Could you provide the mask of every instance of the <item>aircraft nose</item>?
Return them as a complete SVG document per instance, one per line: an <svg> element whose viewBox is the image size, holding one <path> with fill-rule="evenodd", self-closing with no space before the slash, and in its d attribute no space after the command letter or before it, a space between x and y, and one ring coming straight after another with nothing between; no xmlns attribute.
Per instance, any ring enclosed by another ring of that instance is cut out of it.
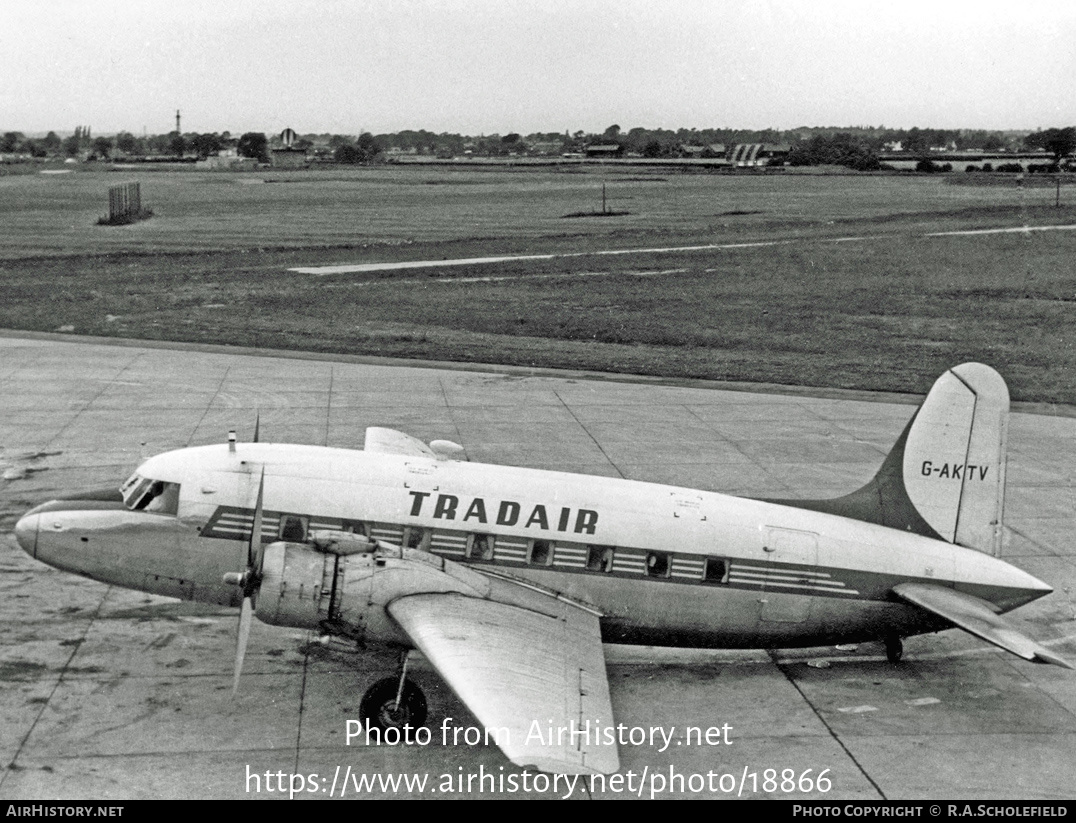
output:
<svg viewBox="0 0 1076 823"><path fill-rule="evenodd" d="M32 556L36 556L36 547L39 521L40 515L31 513L20 518L15 527L15 533L16 539L20 547L26 552Z"/></svg>

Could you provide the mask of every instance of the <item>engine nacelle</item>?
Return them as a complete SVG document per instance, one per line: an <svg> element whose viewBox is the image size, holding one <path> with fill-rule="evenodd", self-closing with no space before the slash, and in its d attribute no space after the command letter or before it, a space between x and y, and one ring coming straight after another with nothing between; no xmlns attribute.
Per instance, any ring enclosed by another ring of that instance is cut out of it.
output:
<svg viewBox="0 0 1076 823"><path fill-rule="evenodd" d="M484 597L489 594L490 581L476 572L426 552L408 549L341 554L326 553L308 544L277 542L264 547L261 577L254 611L259 620L268 624L315 630L351 637L361 642L381 642L408 645L409 641L384 608L393 600L413 594L440 592L456 592L469 596Z"/></svg>

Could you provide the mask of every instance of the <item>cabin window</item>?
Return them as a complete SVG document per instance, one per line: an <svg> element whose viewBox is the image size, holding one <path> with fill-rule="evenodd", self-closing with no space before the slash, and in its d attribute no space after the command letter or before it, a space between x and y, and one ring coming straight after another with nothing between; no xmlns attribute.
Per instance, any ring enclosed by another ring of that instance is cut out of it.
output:
<svg viewBox="0 0 1076 823"><path fill-rule="evenodd" d="M593 546L588 546L588 552L586 566L587 570L597 572L610 572L613 566L614 548L610 546Z"/></svg>
<svg viewBox="0 0 1076 823"><path fill-rule="evenodd" d="M723 558L711 557L707 557L705 563L704 578L704 582L709 583L726 583L728 578L729 569L729 565L727 560Z"/></svg>
<svg viewBox="0 0 1076 823"><path fill-rule="evenodd" d="M308 519L297 515L282 515L280 519L278 535L281 540L292 542L302 542L306 539Z"/></svg>
<svg viewBox="0 0 1076 823"><path fill-rule="evenodd" d="M493 560L494 552L494 539L492 535L484 534L473 534L469 536L468 558L487 561Z"/></svg>
<svg viewBox="0 0 1076 823"><path fill-rule="evenodd" d="M668 553L662 552L649 552L647 556L646 565L647 575L653 577L668 577L670 570L670 557Z"/></svg>
<svg viewBox="0 0 1076 823"><path fill-rule="evenodd" d="M346 520L342 520L340 530L368 537L370 537L369 524L361 521Z"/></svg>
<svg viewBox="0 0 1076 823"><path fill-rule="evenodd" d="M429 550L432 535L431 530L417 527L409 527L404 530L404 545L408 548L423 550Z"/></svg>
<svg viewBox="0 0 1076 823"><path fill-rule="evenodd" d="M553 542L545 540L533 540L531 546L529 556L529 561L530 565L547 566L551 564L553 556Z"/></svg>

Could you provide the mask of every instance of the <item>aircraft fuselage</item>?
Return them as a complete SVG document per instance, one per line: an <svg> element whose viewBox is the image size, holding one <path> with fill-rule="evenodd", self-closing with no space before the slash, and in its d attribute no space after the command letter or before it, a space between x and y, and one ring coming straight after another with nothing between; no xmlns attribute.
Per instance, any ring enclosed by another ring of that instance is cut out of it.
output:
<svg viewBox="0 0 1076 823"><path fill-rule="evenodd" d="M613 478L302 445L240 444L234 452L224 445L186 449L150 458L128 485L155 482L164 492L139 511L115 500L55 500L30 511L17 525L18 542L32 555L51 565L125 587L192 600L238 606L243 594L223 576L244 570L260 481L265 484L261 542L302 542L319 529L349 531L460 563L487 576L526 581L600 613L603 641L706 647L808 646L915 634L947 627L949 623L892 597L892 587L905 582L930 583L982 598L1002 613L1050 592L1050 588L1015 567L973 549L835 515L713 493Z"/></svg>

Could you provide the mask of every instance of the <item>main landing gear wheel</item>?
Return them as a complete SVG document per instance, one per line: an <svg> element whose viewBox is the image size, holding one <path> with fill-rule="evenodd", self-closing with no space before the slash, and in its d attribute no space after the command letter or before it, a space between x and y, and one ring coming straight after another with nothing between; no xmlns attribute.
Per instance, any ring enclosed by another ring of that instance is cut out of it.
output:
<svg viewBox="0 0 1076 823"><path fill-rule="evenodd" d="M389 677L378 681L371 686L363 696L359 710L360 717L364 723L368 721L371 727L383 730L391 728L402 730L405 725L415 728L423 726L427 718L427 704L424 694L420 688L410 680L404 678L401 693L399 677ZM397 702L398 692L400 696Z"/></svg>
<svg viewBox="0 0 1076 823"><path fill-rule="evenodd" d="M899 636L891 635L884 638L884 642L886 651L887 658L890 663L897 663L901 660L903 653L903 647L902 640Z"/></svg>

